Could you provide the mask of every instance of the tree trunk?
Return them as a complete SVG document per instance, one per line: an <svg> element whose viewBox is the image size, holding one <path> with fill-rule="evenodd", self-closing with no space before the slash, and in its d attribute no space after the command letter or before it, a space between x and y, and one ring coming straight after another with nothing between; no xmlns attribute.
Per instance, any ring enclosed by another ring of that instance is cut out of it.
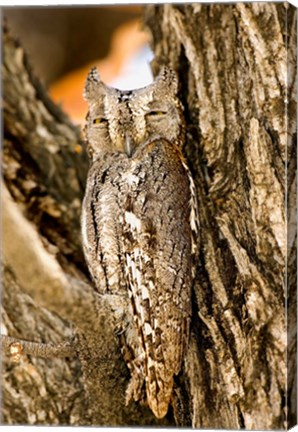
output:
<svg viewBox="0 0 298 432"><path fill-rule="evenodd" d="M74 355L64 359L37 358L21 351L21 360L14 364L11 357L4 357L3 422L9 424L132 425L174 425L200 428L255 429L283 429L296 424L296 100L296 10L286 3L233 4L151 5L146 7L145 22L152 34L152 47L155 53L154 72L163 64L171 64L179 76L181 98L187 124L187 141L184 149L197 187L200 221L200 257L193 293L193 315L189 345L181 373L176 380L171 409L164 420L157 420L146 406L134 403L126 407L124 403L129 374L121 355L116 334L112 298L101 298L93 291L82 253L80 237L80 208L88 166L85 150L79 132L49 99L31 71L22 49L5 29L3 40L4 138L3 157L3 250L4 268L3 323L9 336L55 345L66 342L72 346Z"/></svg>
<svg viewBox="0 0 298 432"><path fill-rule="evenodd" d="M153 32L154 66L155 71L162 63L170 61L179 74L188 127L187 143L185 150L197 185L201 228L201 254L195 287L193 328L189 352L185 362L185 374L193 426L212 428L280 429L296 422L295 377L296 336L295 331L295 273L296 227L295 218L296 140L296 10L288 4L259 3L251 4L238 3L233 5L152 6L147 9L146 22ZM287 405L289 409L289 419L285 417ZM288 199L288 211L284 205ZM288 301L288 317L285 307Z"/></svg>

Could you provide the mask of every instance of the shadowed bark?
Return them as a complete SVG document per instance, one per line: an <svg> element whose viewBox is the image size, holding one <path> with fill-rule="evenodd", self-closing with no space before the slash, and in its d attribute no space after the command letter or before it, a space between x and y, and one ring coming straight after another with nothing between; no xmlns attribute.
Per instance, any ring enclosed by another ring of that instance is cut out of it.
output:
<svg viewBox="0 0 298 432"><path fill-rule="evenodd" d="M115 330L114 299L100 297L94 293L83 258L80 237L80 209L87 169L87 158L79 132L49 99L31 72L22 49L5 30L3 42L4 135L3 170L5 185L2 191L4 260L3 322L9 336L48 344L71 343L77 355L71 358L37 358L21 353L21 362L15 363L7 356L4 363L3 422L10 424L27 423L31 424L172 425L212 428L283 429L296 424L296 85L296 10L288 4L260 3L237 5L150 5L146 7L145 22L152 34L152 47L155 53L153 69L156 74L161 64L171 64L178 74L187 127L187 141L184 150L197 187L201 230L200 239L200 258L193 294L193 314L190 342L181 373L176 379L171 409L164 421L158 421L146 406L134 404L123 406L129 373L122 359Z"/></svg>

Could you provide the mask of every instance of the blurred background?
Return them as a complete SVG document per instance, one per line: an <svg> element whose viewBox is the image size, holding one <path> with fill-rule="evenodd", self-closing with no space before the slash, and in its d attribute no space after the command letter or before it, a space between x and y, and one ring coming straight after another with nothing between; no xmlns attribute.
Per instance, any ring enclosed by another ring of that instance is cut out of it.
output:
<svg viewBox="0 0 298 432"><path fill-rule="evenodd" d="M34 71L49 91L50 96L59 104L75 123L83 124L87 109L87 105L82 96L83 89L87 73L92 66L98 66L101 77L106 84L122 89L131 89L145 86L152 81L150 62L153 57L150 47L149 35L142 26L143 5L111 5L111 6L81 7L21 7L3 8L3 15L14 35L18 37L27 54Z"/></svg>

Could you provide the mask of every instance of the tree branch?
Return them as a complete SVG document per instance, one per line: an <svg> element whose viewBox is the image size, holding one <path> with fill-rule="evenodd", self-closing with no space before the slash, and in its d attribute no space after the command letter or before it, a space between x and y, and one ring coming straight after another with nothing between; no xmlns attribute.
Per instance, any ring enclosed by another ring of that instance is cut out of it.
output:
<svg viewBox="0 0 298 432"><path fill-rule="evenodd" d="M0 347L16 359L20 358L21 354L27 354L39 357L47 358L51 358L55 357L60 358L71 357L76 356L76 352L71 342L66 342L55 345L51 344L47 344L23 340L5 335L1 334L0 337Z"/></svg>
<svg viewBox="0 0 298 432"><path fill-rule="evenodd" d="M4 126L5 140L4 144L3 173L5 184L2 195L4 236L4 258L7 276L4 299L4 318L9 336L57 346L62 339L74 340L73 345L79 356L70 359L83 374L84 384L79 387L85 391L84 413L68 420L68 424L80 424L131 425L136 424L141 425L168 424L167 420L157 421L149 409L135 403L125 406L125 393L129 378L129 373L123 360L115 330L116 317L114 308L115 299L99 296L93 289L83 257L80 232L80 213L88 162L78 131L51 101L33 75L26 56L20 44L5 30L3 40ZM58 412L54 420L47 417L28 419L30 412L17 416L19 401L12 396L14 389L23 386L17 375L10 376L10 366L7 358L5 389L9 389L10 395L6 398L5 418L8 423L61 423ZM39 363L40 384L46 387L60 381L56 377L63 374L68 363L63 359L49 359L56 364L55 374L46 363ZM40 411L39 400L33 392L22 395L24 406L29 405ZM67 371L68 382L69 404L72 400L71 395L78 386L77 381L71 378L72 372ZM43 326L40 332L40 314L49 327L48 332ZM18 294L13 296L12 283L19 286ZM52 324L47 319L48 315L56 324L52 333ZM50 361L39 357L31 362ZM72 410L68 404L66 412L71 414ZM30 362L26 367L29 379ZM55 392L53 403L57 401Z"/></svg>

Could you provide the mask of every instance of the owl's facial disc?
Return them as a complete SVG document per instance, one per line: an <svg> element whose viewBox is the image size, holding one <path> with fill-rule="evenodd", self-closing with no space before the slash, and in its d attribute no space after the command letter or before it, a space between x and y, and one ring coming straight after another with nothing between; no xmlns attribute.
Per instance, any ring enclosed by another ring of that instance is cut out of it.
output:
<svg viewBox="0 0 298 432"><path fill-rule="evenodd" d="M152 138L163 138L170 142L179 144L183 128L183 121L181 105L176 95L177 91L177 80L175 74L166 68L154 82L145 88L128 91L122 91L105 85L101 80L96 70L91 70L86 83L84 95L89 104L88 123L85 129L89 152L93 160L105 152L119 152L124 153L129 157L133 156L138 146L142 145Z"/></svg>

